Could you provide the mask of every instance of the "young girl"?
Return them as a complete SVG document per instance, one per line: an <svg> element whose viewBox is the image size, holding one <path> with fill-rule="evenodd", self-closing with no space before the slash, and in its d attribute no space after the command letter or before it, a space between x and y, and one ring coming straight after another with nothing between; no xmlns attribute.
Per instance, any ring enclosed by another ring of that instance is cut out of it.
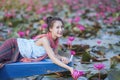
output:
<svg viewBox="0 0 120 80"><path fill-rule="evenodd" d="M64 68L65 68L70 71L73 77L75 78L76 76L72 74L76 73L76 70L73 70L73 68L67 65L65 65L69 63L69 60L66 58L59 55L57 50L58 44L58 40L63 34L64 28L64 24L62 20L63 19L61 19L57 17L49 17L46 20L47 25L48 23L48 33L46 34L40 35L36 37L36 40L29 39L31 40L20 38L16 38L18 39L13 38L6 40L0 47L0 67L2 68L5 64L12 63L17 61L30 62L39 61L47 57L47 56L56 64Z"/></svg>

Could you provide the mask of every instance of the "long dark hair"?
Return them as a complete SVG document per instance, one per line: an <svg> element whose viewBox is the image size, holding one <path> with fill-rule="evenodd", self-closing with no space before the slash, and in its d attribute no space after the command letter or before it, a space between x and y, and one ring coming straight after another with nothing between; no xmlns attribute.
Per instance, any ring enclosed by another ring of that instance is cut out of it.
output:
<svg viewBox="0 0 120 80"><path fill-rule="evenodd" d="M61 21L64 26L64 23L62 19L58 17L52 17L50 16L46 18L46 22L48 26L47 28L49 32L50 30L50 28L52 28L55 21Z"/></svg>

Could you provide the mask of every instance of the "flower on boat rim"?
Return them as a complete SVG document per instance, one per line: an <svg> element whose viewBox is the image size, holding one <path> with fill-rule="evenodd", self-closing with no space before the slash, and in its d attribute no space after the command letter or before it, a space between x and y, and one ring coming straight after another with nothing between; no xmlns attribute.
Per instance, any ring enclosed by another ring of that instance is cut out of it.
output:
<svg viewBox="0 0 120 80"><path fill-rule="evenodd" d="M75 51L72 50L70 51L71 55L75 55L76 54Z"/></svg>

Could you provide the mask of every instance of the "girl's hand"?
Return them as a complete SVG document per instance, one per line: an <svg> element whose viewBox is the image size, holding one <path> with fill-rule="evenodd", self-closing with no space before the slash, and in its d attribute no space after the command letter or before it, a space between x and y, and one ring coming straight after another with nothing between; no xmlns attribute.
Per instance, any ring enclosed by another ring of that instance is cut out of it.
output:
<svg viewBox="0 0 120 80"><path fill-rule="evenodd" d="M71 74L72 74L74 70L72 66L70 69Z"/></svg>
<svg viewBox="0 0 120 80"><path fill-rule="evenodd" d="M0 63L0 68L1 68L5 65L3 63Z"/></svg>
<svg viewBox="0 0 120 80"><path fill-rule="evenodd" d="M68 64L70 61L65 57L61 57L60 60L61 61L66 64Z"/></svg>

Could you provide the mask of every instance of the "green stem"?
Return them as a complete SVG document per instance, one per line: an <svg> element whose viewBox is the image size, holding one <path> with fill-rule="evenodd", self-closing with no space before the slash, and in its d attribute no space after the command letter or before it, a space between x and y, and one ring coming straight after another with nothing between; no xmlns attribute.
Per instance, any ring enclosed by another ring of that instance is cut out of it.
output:
<svg viewBox="0 0 120 80"><path fill-rule="evenodd" d="M101 78L100 74L100 70L98 74L99 74L98 78L99 76L99 80L101 80L100 76Z"/></svg>

